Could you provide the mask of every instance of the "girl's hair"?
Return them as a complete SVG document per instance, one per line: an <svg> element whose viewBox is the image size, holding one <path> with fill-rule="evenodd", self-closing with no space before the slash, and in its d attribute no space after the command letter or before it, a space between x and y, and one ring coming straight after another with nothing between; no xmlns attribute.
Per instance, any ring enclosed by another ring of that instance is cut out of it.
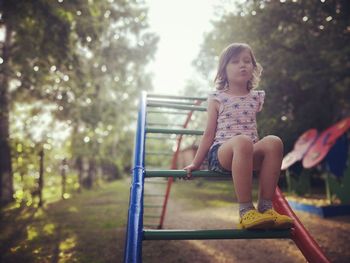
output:
<svg viewBox="0 0 350 263"><path fill-rule="evenodd" d="M259 84L261 73L263 69L261 65L257 62L255 57L251 48L248 44L242 43L233 43L224 49L220 56L217 74L214 81L217 90L221 90L226 88L228 86L228 82L226 74L226 67L232 57L236 57L244 50L248 50L251 56L252 61L253 65L253 70L252 79L249 80L247 84L247 89L250 90L256 88Z"/></svg>

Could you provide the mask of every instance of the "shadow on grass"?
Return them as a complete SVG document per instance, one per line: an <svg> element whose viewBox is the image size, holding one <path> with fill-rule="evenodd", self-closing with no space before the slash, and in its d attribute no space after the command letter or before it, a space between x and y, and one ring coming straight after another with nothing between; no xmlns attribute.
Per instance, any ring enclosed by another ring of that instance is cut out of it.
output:
<svg viewBox="0 0 350 263"><path fill-rule="evenodd" d="M15 251L19 250L18 244L27 238L27 234L28 226L30 226L36 212L38 208L23 206L19 207L19 208L6 211L1 211L1 216L0 227L1 231L0 238L0 262L19 262L15 256L10 261L5 259L9 251L13 256ZM31 254L28 254L28 257L31 258Z"/></svg>
<svg viewBox="0 0 350 263"><path fill-rule="evenodd" d="M91 191L86 191L67 200L48 204L43 208L26 207L11 209L2 213L0 241L0 262L97 262L123 262L125 232L129 194L129 182L125 180L104 185L98 189ZM196 259L200 258L207 262L205 252L185 241L149 241L143 243L143 252L144 262L160 262L166 258L166 262L186 262L190 258ZM186 251L192 251L185 257L180 253L186 245Z"/></svg>
<svg viewBox="0 0 350 263"><path fill-rule="evenodd" d="M10 209L2 213L0 241L0 262L118 262L122 257L124 241L123 234L126 222L128 199L128 189L126 181L117 181L92 191L88 191L71 199L46 205L43 209L39 209L31 207Z"/></svg>

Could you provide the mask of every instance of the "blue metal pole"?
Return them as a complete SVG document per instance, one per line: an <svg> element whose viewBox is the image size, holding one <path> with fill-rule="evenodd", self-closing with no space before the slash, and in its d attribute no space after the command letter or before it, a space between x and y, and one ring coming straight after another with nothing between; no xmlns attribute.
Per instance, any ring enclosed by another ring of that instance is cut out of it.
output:
<svg viewBox="0 0 350 263"><path fill-rule="evenodd" d="M130 197L128 215L127 233L126 234L124 257L124 263L138 263L142 262L143 215L143 197L144 177L145 173L144 164L145 135L146 109L146 100L147 96L146 92L142 92L139 107L137 127L135 139L134 158L132 173L132 182L130 190Z"/></svg>

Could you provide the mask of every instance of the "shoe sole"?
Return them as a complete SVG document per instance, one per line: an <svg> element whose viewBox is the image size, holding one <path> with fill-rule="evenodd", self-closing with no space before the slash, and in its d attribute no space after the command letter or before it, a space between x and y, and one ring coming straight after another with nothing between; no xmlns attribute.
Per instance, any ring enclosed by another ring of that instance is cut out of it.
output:
<svg viewBox="0 0 350 263"><path fill-rule="evenodd" d="M271 228L275 225L274 220L264 220L260 222L256 222L249 224L244 224L246 225L239 224L238 227L240 229L266 229Z"/></svg>

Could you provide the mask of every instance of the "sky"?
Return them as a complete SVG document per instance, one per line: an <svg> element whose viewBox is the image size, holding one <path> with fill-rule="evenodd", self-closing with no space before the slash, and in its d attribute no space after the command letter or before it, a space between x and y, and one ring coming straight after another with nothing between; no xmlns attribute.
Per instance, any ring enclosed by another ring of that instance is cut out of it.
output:
<svg viewBox="0 0 350 263"><path fill-rule="evenodd" d="M210 22L214 17L215 6L224 5L226 0L145 0L145 4L149 7L148 18L150 25L150 30L155 33L160 37L155 55L155 59L149 64L149 70L153 75L153 81L154 93L171 94L179 94L184 88L187 80L191 79L196 73L191 63L198 55L200 50L200 46L203 41L205 32L209 32L212 27ZM3 35L0 29L0 39ZM0 64L2 63L0 58Z"/></svg>
<svg viewBox="0 0 350 263"><path fill-rule="evenodd" d="M166 94L175 94L179 96L187 81L195 74L195 69L191 66L191 62L198 56L200 50L200 46L203 41L205 32L209 32L211 28L210 20L214 18L214 14L215 6L222 2L222 0L145 0L146 4L149 8L148 18L150 25L150 30L157 34L160 38L154 60L150 65L150 70L153 74L153 93Z"/></svg>

